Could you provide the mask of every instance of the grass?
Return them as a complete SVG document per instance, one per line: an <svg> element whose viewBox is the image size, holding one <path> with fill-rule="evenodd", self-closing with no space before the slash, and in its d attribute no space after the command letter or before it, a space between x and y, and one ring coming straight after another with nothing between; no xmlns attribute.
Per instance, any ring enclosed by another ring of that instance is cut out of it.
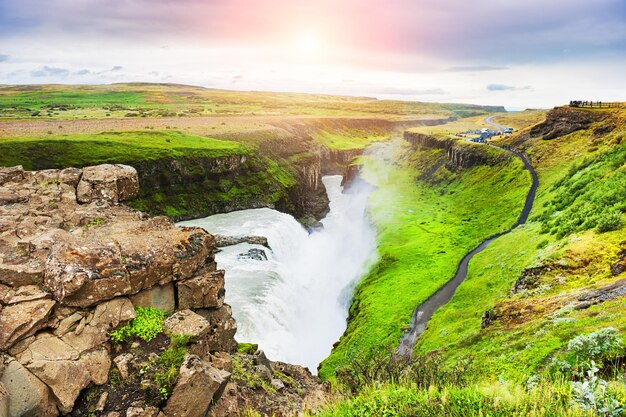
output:
<svg viewBox="0 0 626 417"><path fill-rule="evenodd" d="M52 135L48 137L20 138L3 139L0 143L0 166L22 165L28 170L55 168L80 167L105 163L117 163L132 164L169 158L181 158L222 157L248 153L243 145L233 142L191 135L173 131L135 131L133 132L107 132L99 134L71 135Z"/></svg>
<svg viewBox="0 0 626 417"><path fill-rule="evenodd" d="M348 150L363 149L375 142L384 141L389 139L391 135L369 135L366 133L359 135L357 134L351 135L332 133L323 131L314 138L329 148L340 150Z"/></svg>
<svg viewBox="0 0 626 417"><path fill-rule="evenodd" d="M417 351L445 350L450 360L473 352L486 373L523 382L531 376L544 371L555 357L560 356L573 336L612 326L621 334L626 333L623 317L626 301L622 298L611 299L597 305L577 310L573 309L581 292L610 284L617 279L609 272L625 245L623 224L614 225L615 230L599 230L595 215L611 208L620 213L625 199L623 172L624 163L623 123L618 123L618 128L606 136L596 137L592 132L597 126L549 141L532 139L524 144L539 175L540 185L529 223L496 240L470 262L468 276L449 303L438 310L418 342ZM512 287L526 268L538 268L537 276L531 279L529 288L513 292ZM492 325L481 329L482 315L488 311L494 312L496 319ZM582 222L578 220L583 213L590 213Z"/></svg>
<svg viewBox="0 0 626 417"><path fill-rule="evenodd" d="M528 109L523 111L497 115L493 120L495 122L505 126L514 128L516 131L544 121L547 111L541 110Z"/></svg>
<svg viewBox="0 0 626 417"><path fill-rule="evenodd" d="M588 411L571 404L572 398L571 387L567 384L557 384L549 383L540 385L530 391L521 386L495 382L490 384L483 384L467 387L446 386L442 387L433 386L429 389L418 389L415 385L408 383L401 384L393 383L370 387L354 397L330 405L322 412L315 415L340 417L357 416L383 416L387 417L404 416L414 416L435 417L444 416L455 417L478 416L500 417L521 416L544 417L568 416L576 417L601 415L593 411Z"/></svg>
<svg viewBox="0 0 626 417"><path fill-rule="evenodd" d="M373 98L294 93L248 92L207 89L193 86L166 84L131 83L94 86L33 85L27 86L0 86L0 117L16 119L31 119L46 118L58 119L67 118L176 117L262 115L358 116L427 118L464 117L498 111L504 111L502 107L459 104L424 103L389 100L377 100Z"/></svg>
<svg viewBox="0 0 626 417"><path fill-rule="evenodd" d="M530 179L519 159L506 158L494 166L484 165L454 172L442 167L431 178L433 182L415 181L417 177L444 157L440 150L423 150L413 151L405 144L395 157L400 161L387 172L381 172L379 166L363 157L365 178L379 187L370 198L371 217L379 232L378 238L380 260L365 278L357 286L350 312L348 329L329 357L320 366L320 375L324 378L331 378L338 367L345 363L351 349L396 344L402 334L402 328L409 323L413 310L453 276L456 266L463 256L487 237L507 229L515 221L521 210Z"/></svg>
<svg viewBox="0 0 626 417"><path fill-rule="evenodd" d="M619 146L605 152L594 158L587 158L579 164L572 165L567 175L553 185L554 195L543 215L544 231L548 231L560 237L576 232L595 228L599 233L619 229L623 223L622 214L626 212L626 146Z"/></svg>

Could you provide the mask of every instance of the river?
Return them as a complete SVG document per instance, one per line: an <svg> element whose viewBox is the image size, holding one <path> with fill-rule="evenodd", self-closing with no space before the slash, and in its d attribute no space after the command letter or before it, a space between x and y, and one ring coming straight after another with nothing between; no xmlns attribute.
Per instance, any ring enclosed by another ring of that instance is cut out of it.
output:
<svg viewBox="0 0 626 417"><path fill-rule="evenodd" d="M346 193L342 193L341 176L327 176L322 178L330 200L330 211L322 221L324 228L309 234L292 216L267 208L243 210L179 223L188 226L199 226L211 233L228 236L265 236L272 250L262 246L244 243L223 248L215 255L218 268L225 270L226 302L231 305L238 327L236 338L239 342L257 343L270 359L303 365L315 372L319 363L330 354L333 345L345 330L348 310L354 285L376 258L376 232L366 216L366 206L371 187L358 183ZM253 257L245 256L252 249Z"/></svg>

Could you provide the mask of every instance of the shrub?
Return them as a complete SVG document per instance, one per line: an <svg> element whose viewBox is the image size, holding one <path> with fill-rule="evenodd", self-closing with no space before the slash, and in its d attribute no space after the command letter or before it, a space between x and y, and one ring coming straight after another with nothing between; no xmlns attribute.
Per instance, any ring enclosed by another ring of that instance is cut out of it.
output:
<svg viewBox="0 0 626 417"><path fill-rule="evenodd" d="M593 332L587 335L580 335L575 337L568 342L567 350L573 354L579 362L584 362L589 363L593 361L602 361L621 354L623 347L622 341L615 328L607 327Z"/></svg>
<svg viewBox="0 0 626 417"><path fill-rule="evenodd" d="M135 307L136 317L129 323L111 332L110 336L111 340L118 343L131 340L135 336L147 341L154 339L163 329L163 324L167 316L166 313L152 307Z"/></svg>
<svg viewBox="0 0 626 417"><path fill-rule="evenodd" d="M616 230L620 228L622 224L622 217L620 213L616 211L604 211L597 221L597 231L600 233Z"/></svg>
<svg viewBox="0 0 626 417"><path fill-rule="evenodd" d="M352 392L357 392L369 385L391 382L407 382L416 384L420 388L427 388L431 386L440 386L445 385L464 386L467 382L467 376L472 374L468 370L473 362L472 358L460 359L453 364L446 363L444 356L438 352L432 352L420 355L416 354L412 357L397 354L392 347L386 349L376 348L348 353L345 363L350 364L338 369L337 378L344 387Z"/></svg>

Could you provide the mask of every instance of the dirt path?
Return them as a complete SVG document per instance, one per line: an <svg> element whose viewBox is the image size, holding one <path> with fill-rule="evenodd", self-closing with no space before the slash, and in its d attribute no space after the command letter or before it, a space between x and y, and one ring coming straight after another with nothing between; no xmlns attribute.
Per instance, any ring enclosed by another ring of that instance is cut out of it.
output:
<svg viewBox="0 0 626 417"><path fill-rule="evenodd" d="M409 330L403 336L400 341L397 351L400 355L411 356L416 343L419 337L425 330L429 320L440 307L448 303L455 293L457 288L465 279L467 275L469 263L474 256L482 251L492 242L499 237L510 232L518 226L526 223L533 204L538 186L538 176L525 155L510 149L505 149L520 158L531 175L532 180L532 184L527 194L523 209L515 224L508 231L492 236L484 241L464 257L459 264L456 271L455 276L423 303L416 308L412 317Z"/></svg>

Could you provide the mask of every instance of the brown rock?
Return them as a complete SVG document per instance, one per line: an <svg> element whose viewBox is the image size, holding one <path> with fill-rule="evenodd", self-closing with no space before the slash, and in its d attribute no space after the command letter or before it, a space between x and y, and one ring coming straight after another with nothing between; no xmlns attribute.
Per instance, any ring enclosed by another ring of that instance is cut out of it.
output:
<svg viewBox="0 0 626 417"><path fill-rule="evenodd" d="M232 310L229 305L225 304L220 308L215 310L201 309L196 312L208 320L210 324L210 329L206 336L209 352L220 351L234 353L237 348L237 344L234 338L237 328L236 322L232 316Z"/></svg>
<svg viewBox="0 0 626 417"><path fill-rule="evenodd" d="M119 372L122 379L126 379L129 374L129 365L134 357L131 353L126 353L117 356L113 360L114 363Z"/></svg>
<svg viewBox="0 0 626 417"><path fill-rule="evenodd" d="M192 336L196 339L199 339L207 333L210 325L208 321L198 314L195 313L190 310L182 310L173 314L173 315L166 319L163 326L164 332L170 335L180 335L178 336L188 335Z"/></svg>
<svg viewBox="0 0 626 417"><path fill-rule="evenodd" d="M164 285L156 285L149 289L142 291L137 294L130 297L131 302L134 306L147 307L153 307L162 311L169 312L173 312L175 308L174 283L169 283Z"/></svg>
<svg viewBox="0 0 626 417"><path fill-rule="evenodd" d="M33 334L38 330L44 327L52 309L56 302L52 300L39 299L6 306L0 312L0 348L6 349L20 339Z"/></svg>
<svg viewBox="0 0 626 417"><path fill-rule="evenodd" d="M151 406L146 407L129 407L126 412L126 417L157 417L160 411L158 408Z"/></svg>
<svg viewBox="0 0 626 417"><path fill-rule="evenodd" d="M5 297L4 304L15 304L28 301L51 298L50 294L42 290L38 286L32 285L25 286L21 286L16 289L9 292Z"/></svg>
<svg viewBox="0 0 626 417"><path fill-rule="evenodd" d="M178 303L180 309L220 308L223 305L225 292L224 287L224 271L215 271L202 274L202 275L177 283L178 293Z"/></svg>
<svg viewBox="0 0 626 417"><path fill-rule="evenodd" d="M15 287L30 285L40 282L43 276L43 266L37 259L26 259L23 263L9 264L2 263L0 259L0 283Z"/></svg>
<svg viewBox="0 0 626 417"><path fill-rule="evenodd" d="M18 362L13 359L9 359L3 372L0 370L0 382L5 388L7 395L7 402L8 416L15 417L30 416L53 417L58 415L57 409L51 396L48 387L32 374Z"/></svg>
<svg viewBox="0 0 626 417"><path fill-rule="evenodd" d="M0 187L0 205L6 205L24 202L27 201L27 197L23 196L16 192L12 190L8 189L4 187Z"/></svg>
<svg viewBox="0 0 626 417"><path fill-rule="evenodd" d="M131 289L128 272L122 263L120 251L114 244L90 243L80 246L65 244L54 248L49 255L44 276L44 284L52 293L56 300L72 306L87 307L118 296L128 294Z"/></svg>
<svg viewBox="0 0 626 417"><path fill-rule="evenodd" d="M105 383L108 378L108 373L111 363L108 353L104 348L84 354L78 360L56 359L49 358L34 360L26 365L27 369L48 386L57 400L59 409L63 413L68 413L73 409L74 403L81 390L86 387L92 382L98 385Z"/></svg>
<svg viewBox="0 0 626 417"><path fill-rule="evenodd" d="M230 377L230 373L218 369L203 361L197 355L187 355L180 369L179 377L176 385L163 411L169 417L202 417L206 416L210 403L217 400L227 383Z"/></svg>
<svg viewBox="0 0 626 417"><path fill-rule="evenodd" d="M120 324L130 320L136 316L132 304L128 298L121 297L103 303L98 305L92 314L81 320L74 330L63 335L61 339L73 347L80 352L89 350L107 341L110 331L118 327Z"/></svg>
<svg viewBox="0 0 626 417"><path fill-rule="evenodd" d="M21 181L24 177L24 171L23 166L19 165L12 167L0 167L0 185L10 182L14 182Z"/></svg>
<svg viewBox="0 0 626 417"><path fill-rule="evenodd" d="M102 199L111 201L115 203L128 200L137 196L139 191L139 182L137 172L134 167L117 164L115 165L107 164L84 168L81 178L77 186L77 201L80 203L88 203L94 200Z"/></svg>

